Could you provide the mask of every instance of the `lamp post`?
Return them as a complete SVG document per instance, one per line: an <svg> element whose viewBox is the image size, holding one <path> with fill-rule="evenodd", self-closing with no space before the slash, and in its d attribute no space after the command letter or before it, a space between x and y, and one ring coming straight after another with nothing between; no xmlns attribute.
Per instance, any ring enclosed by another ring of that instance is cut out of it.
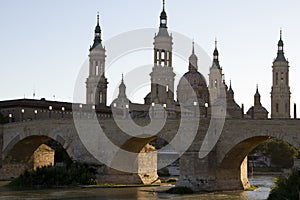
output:
<svg viewBox="0 0 300 200"><path fill-rule="evenodd" d="M34 117L36 121L38 110L34 110L34 113L35 117Z"/></svg>
<svg viewBox="0 0 300 200"><path fill-rule="evenodd" d="M165 104L163 104L164 112L164 118L166 118L166 109L167 105Z"/></svg>
<svg viewBox="0 0 300 200"><path fill-rule="evenodd" d="M65 107L62 107L62 118L64 118L64 115Z"/></svg>
<svg viewBox="0 0 300 200"><path fill-rule="evenodd" d="M126 114L126 118L128 118L129 110L129 105L127 104L125 105L126 111L125 109Z"/></svg>
<svg viewBox="0 0 300 200"><path fill-rule="evenodd" d="M96 106L94 105L92 105L92 111L93 109L92 113L92 117L95 118L96 118L97 114L96 116L96 112L95 109L96 111Z"/></svg>
<svg viewBox="0 0 300 200"><path fill-rule="evenodd" d="M198 104L198 102L196 101L193 102L194 110L194 117L196 117L196 108Z"/></svg>
<svg viewBox="0 0 300 200"><path fill-rule="evenodd" d="M9 123L13 122L12 121L12 118L13 116L10 112L9 117Z"/></svg>
<svg viewBox="0 0 300 200"><path fill-rule="evenodd" d="M21 121L23 121L24 117L25 110L23 108L21 111Z"/></svg>
<svg viewBox="0 0 300 200"><path fill-rule="evenodd" d="M79 106L80 110L80 114L79 112L80 116L80 119L82 114L82 109L83 105L81 103Z"/></svg>
<svg viewBox="0 0 300 200"><path fill-rule="evenodd" d="M205 103L205 116L207 119L208 115L208 103Z"/></svg>
<svg viewBox="0 0 300 200"><path fill-rule="evenodd" d="M51 107L53 106L49 106L49 118L51 118L51 113L53 108Z"/></svg>
<svg viewBox="0 0 300 200"><path fill-rule="evenodd" d="M152 111L152 113L151 114L153 119L154 117L154 109L155 103L153 101L151 105L152 109L151 107Z"/></svg>

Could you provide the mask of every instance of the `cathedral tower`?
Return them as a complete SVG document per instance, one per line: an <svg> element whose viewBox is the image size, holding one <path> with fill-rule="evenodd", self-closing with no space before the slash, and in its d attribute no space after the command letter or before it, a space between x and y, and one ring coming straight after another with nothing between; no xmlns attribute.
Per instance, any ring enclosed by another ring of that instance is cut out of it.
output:
<svg viewBox="0 0 300 200"><path fill-rule="evenodd" d="M106 106L107 96L107 86L108 84L107 79L105 76L105 63L106 51L102 44L101 33L101 29L99 23L99 13L97 16L97 24L95 30L95 36L93 45L90 47L89 62L89 75L86 82L86 104L101 105Z"/></svg>
<svg viewBox="0 0 300 200"><path fill-rule="evenodd" d="M167 15L165 11L165 1L163 0L163 9L160 16L160 23L159 32L155 35L154 40L154 65L150 74L151 78L151 102L159 104L166 104L168 105L174 103L174 81L175 73L173 72L172 61L172 47L173 43L172 40L172 36L168 33L167 24Z"/></svg>
<svg viewBox="0 0 300 200"><path fill-rule="evenodd" d="M271 118L290 118L290 98L291 92L290 94L289 79L289 64L284 55L282 36L282 32L280 29L280 39L278 43L278 50L276 59L274 60L272 68L273 68L273 83L271 93Z"/></svg>
<svg viewBox="0 0 300 200"><path fill-rule="evenodd" d="M223 83L222 82L223 77L222 70L219 63L219 53L217 47L217 41L215 41L215 49L213 53L213 62L211 68L210 66L209 81L209 88L208 86L210 97L210 102L213 103L220 95L221 87Z"/></svg>

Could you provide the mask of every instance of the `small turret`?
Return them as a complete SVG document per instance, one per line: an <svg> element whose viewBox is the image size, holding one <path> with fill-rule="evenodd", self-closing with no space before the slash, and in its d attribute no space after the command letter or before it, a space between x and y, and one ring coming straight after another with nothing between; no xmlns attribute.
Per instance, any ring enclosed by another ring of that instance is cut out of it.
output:
<svg viewBox="0 0 300 200"><path fill-rule="evenodd" d="M101 33L101 29L99 23L99 12L97 15L97 24L95 28L95 33L94 42L92 46L90 47L90 51L92 50L99 45L102 45Z"/></svg>
<svg viewBox="0 0 300 200"><path fill-rule="evenodd" d="M192 53L190 57L189 58L189 71L194 71L192 72L198 71L198 66L197 61L198 63L198 58L195 53L194 46L194 42L193 40L192 47Z"/></svg>
<svg viewBox="0 0 300 200"><path fill-rule="evenodd" d="M284 44L282 38L282 30L280 30L280 40L278 42L278 49L277 56L275 60L275 62L278 61L282 61L286 62L287 61L284 55L284 49L283 51Z"/></svg>

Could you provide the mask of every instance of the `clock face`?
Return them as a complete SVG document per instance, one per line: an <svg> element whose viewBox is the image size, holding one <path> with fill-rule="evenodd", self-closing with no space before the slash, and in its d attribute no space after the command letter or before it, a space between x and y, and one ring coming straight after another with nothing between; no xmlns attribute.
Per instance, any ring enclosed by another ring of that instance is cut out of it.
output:
<svg viewBox="0 0 300 200"><path fill-rule="evenodd" d="M162 19L161 22L162 24L166 24L166 20L164 19Z"/></svg>
<svg viewBox="0 0 300 200"><path fill-rule="evenodd" d="M283 47L281 46L279 46L279 50L283 50Z"/></svg>

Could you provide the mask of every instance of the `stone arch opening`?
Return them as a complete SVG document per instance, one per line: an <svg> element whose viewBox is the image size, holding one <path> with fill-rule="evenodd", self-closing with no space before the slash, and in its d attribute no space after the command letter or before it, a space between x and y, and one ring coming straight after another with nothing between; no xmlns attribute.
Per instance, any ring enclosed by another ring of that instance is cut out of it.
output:
<svg viewBox="0 0 300 200"><path fill-rule="evenodd" d="M269 140L274 139L278 139L284 141L297 148L297 144L292 144L295 142L271 136L257 136L250 138L246 139L233 146L224 156L216 171L217 184L217 188L220 188L224 190L232 190L234 189L239 190L243 190L249 188L250 184L248 178L248 154L256 148L260 144Z"/></svg>
<svg viewBox="0 0 300 200"><path fill-rule="evenodd" d="M15 178L26 170L33 170L39 167L53 165L62 165L67 164L72 161L68 154L61 144L53 139L47 136L41 135L36 135L34 136L29 136L19 141L13 142L14 143L6 152L3 159L3 163L2 167L0 171L2 179L7 180Z"/></svg>
<svg viewBox="0 0 300 200"><path fill-rule="evenodd" d="M107 175L101 176L98 182L105 183L121 183L144 184L150 184L158 180L157 171L157 152L154 146L149 143L157 138L155 137L141 138L133 137L126 140L123 144L119 144L120 148L118 152L116 152L112 161L109 167Z"/></svg>

